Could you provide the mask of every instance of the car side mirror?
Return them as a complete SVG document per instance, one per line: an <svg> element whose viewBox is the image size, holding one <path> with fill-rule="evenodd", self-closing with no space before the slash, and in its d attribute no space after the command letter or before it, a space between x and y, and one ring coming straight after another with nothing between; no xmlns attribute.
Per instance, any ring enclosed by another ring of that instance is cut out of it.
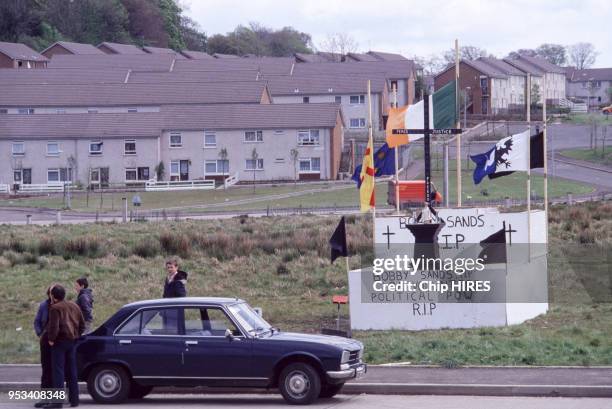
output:
<svg viewBox="0 0 612 409"><path fill-rule="evenodd" d="M232 332L228 327L225 331L225 337L229 340L231 341L234 340L234 336Z"/></svg>

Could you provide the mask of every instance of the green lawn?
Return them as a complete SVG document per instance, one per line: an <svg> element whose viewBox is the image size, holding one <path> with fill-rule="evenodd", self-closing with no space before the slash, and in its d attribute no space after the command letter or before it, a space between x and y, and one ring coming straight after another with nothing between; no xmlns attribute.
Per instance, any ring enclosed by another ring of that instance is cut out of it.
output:
<svg viewBox="0 0 612 409"><path fill-rule="evenodd" d="M78 276L88 275L95 295L95 321L98 325L124 303L160 296L164 277L163 262L168 255L178 255L189 274L188 289L191 295L241 297L262 308L265 317L283 330L318 332L322 326L333 326L336 310L331 303L331 295L348 293L345 265L340 261L330 266L328 240L340 216L305 216L299 217L234 218L226 220L144 223L35 226L3 226L3 234L0 238L0 270L11 273L0 274L0 362L38 362L38 345L31 328L36 307L49 283L57 282L69 287ZM541 365L612 365L612 304L591 301L578 279L565 265L555 264L557 256L549 256L550 298L552 302L549 313L522 324L508 327L455 330L356 332L355 337L365 342L367 361L371 363L406 361L450 366L474 364ZM612 203L604 202L567 207L553 206L550 215L550 249L556 249L564 243L612 243ZM361 255L371 252L371 220L369 216L346 216L351 267L359 266Z"/></svg>
<svg viewBox="0 0 612 409"><path fill-rule="evenodd" d="M601 146L594 150L592 149L578 149L564 150L560 152L563 155L575 159L592 162L598 164L608 166L612 166L612 146L606 146L604 151Z"/></svg>
<svg viewBox="0 0 612 409"><path fill-rule="evenodd" d="M598 112L599 113L593 113L571 114L566 118L564 119L564 123L574 124L579 125L590 124L594 122L603 125L608 124L612 124L612 115L604 115Z"/></svg>

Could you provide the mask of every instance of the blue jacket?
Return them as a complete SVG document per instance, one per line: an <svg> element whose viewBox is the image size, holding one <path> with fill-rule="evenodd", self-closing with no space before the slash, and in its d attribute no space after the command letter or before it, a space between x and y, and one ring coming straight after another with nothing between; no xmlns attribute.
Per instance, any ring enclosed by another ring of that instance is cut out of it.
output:
<svg viewBox="0 0 612 409"><path fill-rule="evenodd" d="M49 300L45 300L39 304L39 306L34 322L34 329L37 336L41 336L47 324L49 317L49 304L50 304Z"/></svg>

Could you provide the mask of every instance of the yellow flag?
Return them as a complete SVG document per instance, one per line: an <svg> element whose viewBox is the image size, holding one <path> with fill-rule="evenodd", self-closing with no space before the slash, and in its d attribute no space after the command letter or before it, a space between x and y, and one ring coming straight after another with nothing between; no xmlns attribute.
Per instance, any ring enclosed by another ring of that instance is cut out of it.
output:
<svg viewBox="0 0 612 409"><path fill-rule="evenodd" d="M364 154L360 177L361 182L360 189L360 208L362 212L366 212L375 206L375 180L374 178L375 172L373 156L373 147L372 138L369 138L368 144Z"/></svg>

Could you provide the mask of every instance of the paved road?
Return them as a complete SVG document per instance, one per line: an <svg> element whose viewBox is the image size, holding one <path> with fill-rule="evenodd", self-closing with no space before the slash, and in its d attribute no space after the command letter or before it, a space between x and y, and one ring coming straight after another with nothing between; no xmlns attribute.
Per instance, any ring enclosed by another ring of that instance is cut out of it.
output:
<svg viewBox="0 0 612 409"><path fill-rule="evenodd" d="M330 409L334 408L347 409L369 409L375 407L381 409L403 409L407 408L438 409L516 409L609 409L612 405L612 399L598 398L571 398L501 397L447 396L408 396L386 395L340 395L331 399L320 400L307 407L315 409ZM258 409L289 407L280 396L270 395L151 395L140 402L135 401L124 404L118 407L127 409L138 408L151 408L168 409L196 407L201 407L235 409L241 408ZM15 403L8 403L5 396L0 396L0 408L31 408L33 404L29 402ZM88 395L82 395L81 400L81 407L88 408L108 408L108 405L95 404Z"/></svg>

